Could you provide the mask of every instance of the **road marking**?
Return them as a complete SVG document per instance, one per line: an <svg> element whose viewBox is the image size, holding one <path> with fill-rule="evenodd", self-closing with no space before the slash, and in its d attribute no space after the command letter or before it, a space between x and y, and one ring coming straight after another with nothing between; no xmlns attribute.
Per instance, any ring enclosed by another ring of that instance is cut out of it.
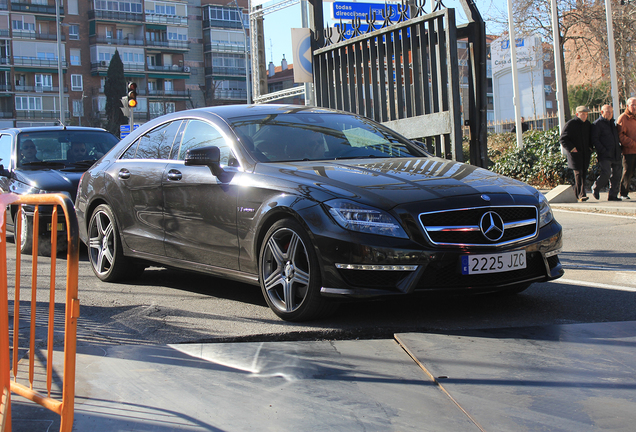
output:
<svg viewBox="0 0 636 432"><path fill-rule="evenodd" d="M636 220L636 216L628 216L612 214L581 211L569 210L554 208L553 206L552 210L555 211L567 213L584 214L588 214L600 216L603 216L619 218L623 218Z"/></svg>
<svg viewBox="0 0 636 432"><path fill-rule="evenodd" d="M592 287L596 288L609 289L623 291L632 292L636 292L636 287L631 287L618 285L614 285L599 283L576 280L564 279L558 279L553 282L562 283L572 285L578 285Z"/></svg>
<svg viewBox="0 0 636 432"><path fill-rule="evenodd" d="M603 267L593 266L577 265L565 264L561 263L565 269L572 269L595 270L613 271L624 272L636 272L636 269L628 269L612 267Z"/></svg>

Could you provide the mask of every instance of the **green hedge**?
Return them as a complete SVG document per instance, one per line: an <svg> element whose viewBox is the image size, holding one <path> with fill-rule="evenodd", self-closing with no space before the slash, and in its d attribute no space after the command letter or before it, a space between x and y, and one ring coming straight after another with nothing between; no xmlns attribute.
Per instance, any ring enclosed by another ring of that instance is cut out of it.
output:
<svg viewBox="0 0 636 432"><path fill-rule="evenodd" d="M567 161L561 152L558 127L545 131L529 131L523 134L523 148L519 149L516 145L516 135L511 133L491 134L488 137L489 157L492 162L491 171L520 180L536 187L551 188L561 184L573 184L573 172L567 168ZM587 180L591 184L597 175L596 168L596 155L593 153Z"/></svg>

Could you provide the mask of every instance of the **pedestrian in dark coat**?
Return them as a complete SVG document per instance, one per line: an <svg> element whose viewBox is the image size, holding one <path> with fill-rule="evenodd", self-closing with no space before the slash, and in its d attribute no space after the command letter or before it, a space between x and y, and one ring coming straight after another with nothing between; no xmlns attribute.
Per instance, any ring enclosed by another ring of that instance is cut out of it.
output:
<svg viewBox="0 0 636 432"><path fill-rule="evenodd" d="M621 181L621 195L622 199L630 199L629 192L631 180L636 170L636 97L632 97L627 100L625 112L618 117L617 124L619 128L619 139L621 144L623 156L623 175Z"/></svg>
<svg viewBox="0 0 636 432"><path fill-rule="evenodd" d="M600 199L600 189L606 186L609 181L610 187L608 197L608 201L622 201L618 196L620 190L621 178L623 170L621 156L621 149L618 129L613 118L613 108L609 105L604 105L601 109L601 116L593 123L592 136L592 144L596 151L600 172L595 182L592 186L592 193L596 200Z"/></svg>
<svg viewBox="0 0 636 432"><path fill-rule="evenodd" d="M568 167L574 171L575 183L574 187L577 200L580 202L588 200L585 188L585 181L590 161L591 153L591 134L592 124L587 120L589 109L585 106L578 106L576 109L576 116L566 123L560 138L560 142L565 151L568 162Z"/></svg>

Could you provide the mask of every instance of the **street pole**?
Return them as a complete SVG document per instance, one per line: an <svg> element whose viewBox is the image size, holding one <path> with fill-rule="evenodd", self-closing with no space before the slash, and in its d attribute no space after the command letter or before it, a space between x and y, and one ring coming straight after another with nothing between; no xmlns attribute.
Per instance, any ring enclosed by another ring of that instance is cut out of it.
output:
<svg viewBox="0 0 636 432"><path fill-rule="evenodd" d="M509 44L511 59L513 91L513 103L515 115L515 124L517 144L518 148L523 148L522 129L520 117L521 115L520 98L518 80L517 60L516 51L516 38L512 7L512 1L508 0L509 39Z"/></svg>
<svg viewBox="0 0 636 432"><path fill-rule="evenodd" d="M608 45L610 65L611 90L614 110L616 118L620 113L620 103L619 98L616 65L616 58L614 42L614 37L612 13L611 0L605 0L606 8L606 15L608 39Z"/></svg>
<svg viewBox="0 0 636 432"><path fill-rule="evenodd" d="M556 96L558 112L559 128L560 133L562 133L565 123L564 99L565 95L563 87L563 80L561 62L561 56L560 35L557 4L555 0L551 0L552 27L553 37L553 43L556 89Z"/></svg>
<svg viewBox="0 0 636 432"><path fill-rule="evenodd" d="M308 11L307 0L300 0L301 8L301 28L309 28L308 17ZM313 106L314 104L312 86L314 84L306 82L304 83L305 99L305 106ZM297 60L299 64L301 60Z"/></svg>
<svg viewBox="0 0 636 432"><path fill-rule="evenodd" d="M58 67L58 74L59 96L60 118L60 125L64 126L65 122L64 103L63 105L64 97L63 77L62 62L61 26L60 17L60 0L55 0L56 12L57 41Z"/></svg>

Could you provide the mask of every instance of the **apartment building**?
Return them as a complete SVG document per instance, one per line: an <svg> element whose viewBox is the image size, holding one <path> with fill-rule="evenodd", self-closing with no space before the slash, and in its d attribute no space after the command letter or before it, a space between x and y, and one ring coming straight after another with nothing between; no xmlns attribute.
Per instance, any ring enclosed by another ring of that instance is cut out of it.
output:
<svg viewBox="0 0 636 432"><path fill-rule="evenodd" d="M248 76L250 64L247 53L249 45L249 17L243 10L247 11L248 4L247 0L235 1L231 3L223 3L217 0L203 0L202 11L202 22L205 84L203 88L205 105L220 105L242 103L246 103L247 94Z"/></svg>
<svg viewBox="0 0 636 432"><path fill-rule="evenodd" d="M117 50L122 61L126 80L138 83L139 105L135 110L135 122L143 122L163 114L202 105L192 93L193 88L201 92L199 84L190 85L192 72L190 64L203 65L202 59L190 59L191 41L201 41L200 28L201 0L59 0L63 94L63 100L60 104L56 7L56 0L0 0L0 127L56 124L60 118L60 105L64 111L65 124L100 125L105 118L105 104L104 86L110 60ZM199 35L191 33L189 20L198 21Z"/></svg>

